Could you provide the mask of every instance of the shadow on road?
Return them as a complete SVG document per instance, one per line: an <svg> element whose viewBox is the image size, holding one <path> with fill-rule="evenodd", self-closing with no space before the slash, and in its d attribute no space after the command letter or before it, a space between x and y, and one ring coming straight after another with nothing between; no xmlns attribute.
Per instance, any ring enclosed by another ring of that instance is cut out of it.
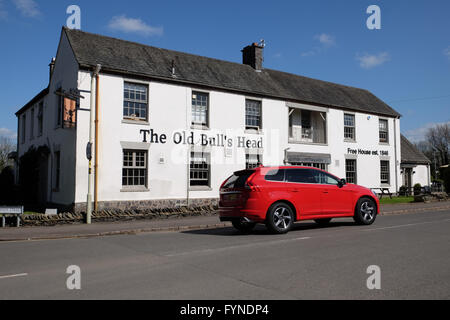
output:
<svg viewBox="0 0 450 320"><path fill-rule="evenodd" d="M241 236L264 235L269 235L271 234L264 225L257 225L253 231L249 233L244 233L237 230L232 227L228 227L212 229L196 230L183 231L182 233L187 234L202 235L225 236ZM333 228L344 227L356 226L354 222L332 222L326 226L319 226L318 224L309 222L301 222L295 224L290 233L306 230L325 229L329 229Z"/></svg>

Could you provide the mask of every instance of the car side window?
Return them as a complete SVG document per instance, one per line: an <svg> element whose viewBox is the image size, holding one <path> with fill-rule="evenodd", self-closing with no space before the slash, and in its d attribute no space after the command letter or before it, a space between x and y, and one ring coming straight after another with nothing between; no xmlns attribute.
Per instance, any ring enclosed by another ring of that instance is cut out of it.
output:
<svg viewBox="0 0 450 320"><path fill-rule="evenodd" d="M318 176L316 176L314 170L306 169L289 169L287 170L286 171L286 180L287 182L296 183L302 183L315 184L319 182L318 180Z"/></svg>
<svg viewBox="0 0 450 320"><path fill-rule="evenodd" d="M285 177L285 170L279 169L277 170L273 170L269 171L265 177L265 181L283 182Z"/></svg>
<svg viewBox="0 0 450 320"><path fill-rule="evenodd" d="M338 180L334 177L324 172L319 172L318 170L320 184L333 185L337 185L339 184L339 180Z"/></svg>

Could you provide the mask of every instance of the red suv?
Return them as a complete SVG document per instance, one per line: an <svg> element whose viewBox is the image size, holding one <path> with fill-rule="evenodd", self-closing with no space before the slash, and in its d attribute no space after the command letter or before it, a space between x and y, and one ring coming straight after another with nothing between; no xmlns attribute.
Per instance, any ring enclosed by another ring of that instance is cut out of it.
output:
<svg viewBox="0 0 450 320"><path fill-rule="evenodd" d="M344 179L340 179L327 172L315 168L299 167L260 167L252 170L244 170L235 173L223 183L220 189L220 221L231 221L236 229L246 232L250 231L259 223L264 223L270 231L281 234L289 232L295 221L313 220L322 225L328 224L333 218L352 217L359 225L372 225L379 213L379 201L376 195L370 189L347 183Z"/></svg>

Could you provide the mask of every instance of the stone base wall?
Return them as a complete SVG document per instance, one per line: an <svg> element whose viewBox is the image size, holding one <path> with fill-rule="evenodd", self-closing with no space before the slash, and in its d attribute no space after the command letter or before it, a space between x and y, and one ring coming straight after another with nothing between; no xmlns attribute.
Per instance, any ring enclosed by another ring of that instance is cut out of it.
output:
<svg viewBox="0 0 450 320"><path fill-rule="evenodd" d="M219 199L213 198L208 199L189 199L189 206L186 199L149 200L141 201L114 201L98 202L98 212L105 211L124 212L131 211L139 214L144 213L153 213L162 211L167 212L181 208L194 209L204 208L217 209L218 207ZM86 203L76 203L71 211L74 213L86 213Z"/></svg>
<svg viewBox="0 0 450 320"><path fill-rule="evenodd" d="M217 214L218 204L218 199L196 199L190 201L188 207L186 200L168 200L146 201L135 201L103 202L99 203L99 211L92 214L92 222L104 222L127 221L150 219L173 219L191 216L209 216ZM72 210L64 211L60 208L60 214L52 216L47 216L43 214L33 215L27 215L23 217L22 224L25 226L51 226L65 224L80 224L86 222L86 203L81 203L73 206Z"/></svg>

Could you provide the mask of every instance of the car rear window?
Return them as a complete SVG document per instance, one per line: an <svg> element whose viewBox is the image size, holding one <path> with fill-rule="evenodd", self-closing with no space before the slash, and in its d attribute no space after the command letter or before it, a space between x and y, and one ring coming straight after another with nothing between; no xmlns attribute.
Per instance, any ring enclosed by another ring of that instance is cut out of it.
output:
<svg viewBox="0 0 450 320"><path fill-rule="evenodd" d="M285 170L283 169L276 169L270 171L266 174L265 179L266 181L283 182L284 182L285 176Z"/></svg>
<svg viewBox="0 0 450 320"><path fill-rule="evenodd" d="M234 175L230 177L224 185L223 187L224 189L243 188L245 187L245 184L250 177L251 175L255 173L255 170L243 170L245 171L241 171L234 173Z"/></svg>

